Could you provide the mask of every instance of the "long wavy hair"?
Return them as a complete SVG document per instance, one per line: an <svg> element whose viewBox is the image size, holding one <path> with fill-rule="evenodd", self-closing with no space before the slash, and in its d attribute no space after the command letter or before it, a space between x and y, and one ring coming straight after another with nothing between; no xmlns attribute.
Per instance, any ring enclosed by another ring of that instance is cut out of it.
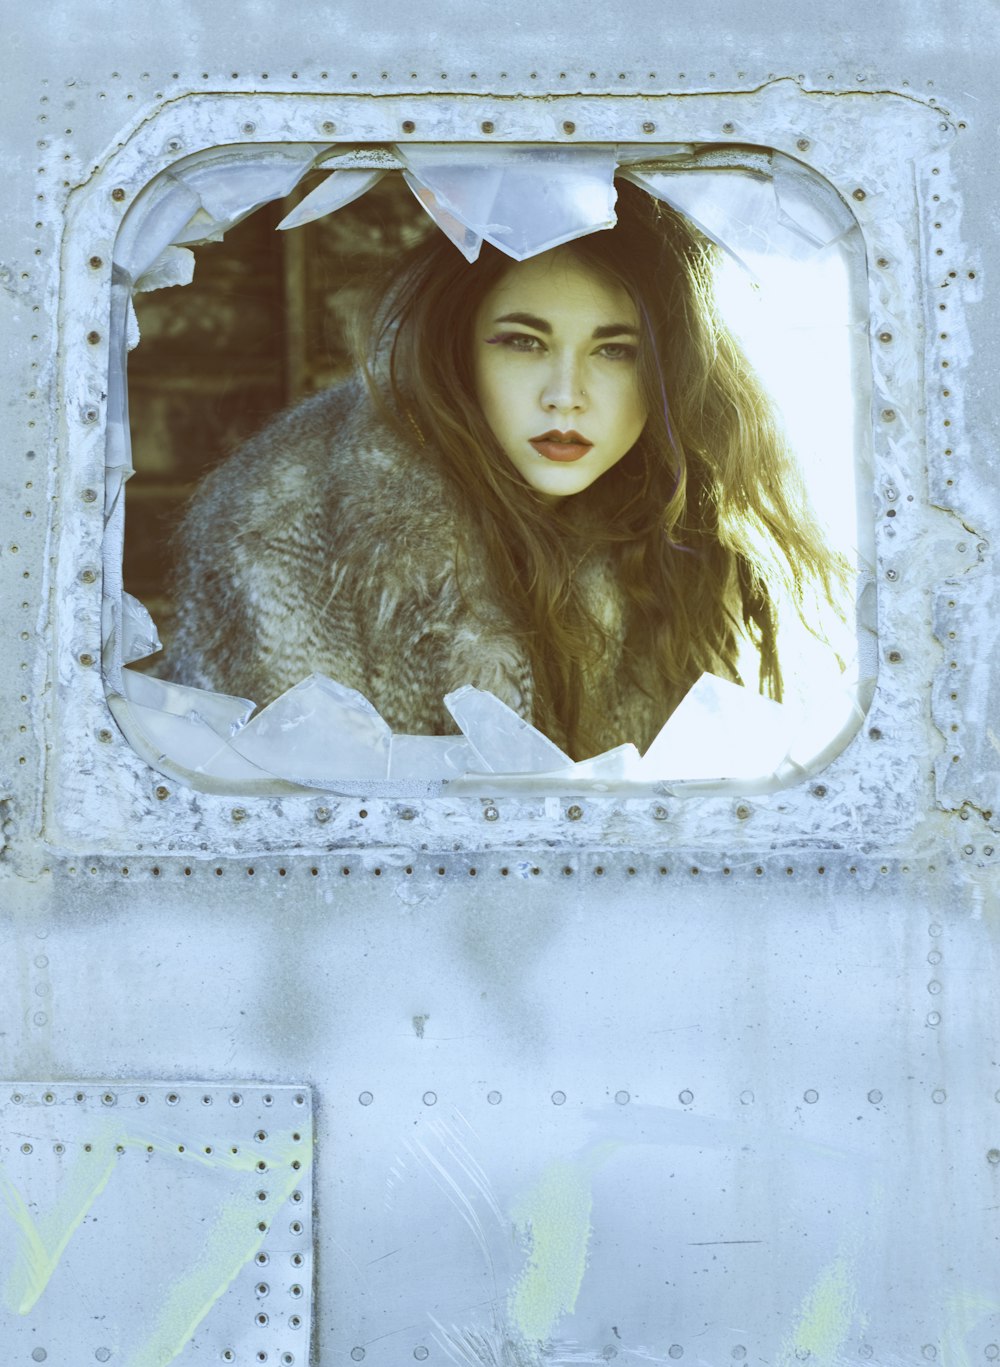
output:
<svg viewBox="0 0 1000 1367"><path fill-rule="evenodd" d="M508 608L531 661L535 688L534 723L577 755L603 747L602 737L582 734L580 712L587 670L607 648L607 630L583 601L577 573L589 555L611 555L626 606L625 666L635 686L657 693L663 719L703 671L738 679L737 654L747 636L758 649L760 690L780 701L783 683L777 649L777 601L790 602L807 626L806 603L835 602L847 579L845 563L826 544L806 499L802 479L756 374L720 316L713 291L718 251L687 220L629 183L618 181L617 227L588 234L558 249L628 292L642 320L636 365L648 417L640 438L624 458L590 487L552 507L532 489L507 458L481 412L473 379L473 322L480 302L514 263L487 244L471 266L439 231L410 251L377 286L357 339L364 372L376 401L411 441L416 431L429 459L437 461L481 529L481 543L494 583L509 586Z"/></svg>

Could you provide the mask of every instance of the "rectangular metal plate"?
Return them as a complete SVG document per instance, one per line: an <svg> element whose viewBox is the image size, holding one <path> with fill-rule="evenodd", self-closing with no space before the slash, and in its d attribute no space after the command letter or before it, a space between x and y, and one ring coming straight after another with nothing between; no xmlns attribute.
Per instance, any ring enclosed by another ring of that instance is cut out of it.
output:
<svg viewBox="0 0 1000 1367"><path fill-rule="evenodd" d="M308 1361L311 1298L312 1104L306 1087L208 1083L0 1083L0 1273L4 1306L0 1326L0 1358L5 1362L106 1363L145 1367L212 1362L302 1364Z"/></svg>

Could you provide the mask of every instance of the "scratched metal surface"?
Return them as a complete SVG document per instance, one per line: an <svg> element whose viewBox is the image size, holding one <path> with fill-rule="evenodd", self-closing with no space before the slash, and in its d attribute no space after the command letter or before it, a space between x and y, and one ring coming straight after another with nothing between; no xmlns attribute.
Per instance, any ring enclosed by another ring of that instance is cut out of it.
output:
<svg viewBox="0 0 1000 1367"><path fill-rule="evenodd" d="M998 759L996 297L993 119L996 49L979 4L848 7L633 5L628 23L596 7L509 5L490 17L460 5L344 7L319 24L312 5L157 8L77 2L7 20L0 273L6 414L0 507L0 603L8 645L0 661L7 712L0 760L3 1122L3 1361L166 1363L185 1353L238 1351L212 1325L253 1305L251 1263L231 1283L187 1243L183 1215L239 1198L243 1175L190 1168L149 1164L173 1259L151 1257L147 1217L108 1183L111 1232L81 1224L67 1244L46 1184L55 1152L22 1154L24 1094L45 1144L93 1140L50 1128L78 1090L250 1089L307 1086L316 1109L313 1362L669 1362L974 1363L1000 1358L996 1271L1000 1125L996 1003ZM598 135L755 142L804 159L848 197L868 242L874 388L872 425L879 680L864 732L817 779L773 794L482 792L449 797L235 799L177 789L126 751L108 714L99 680L101 551L102 409L103 266L130 194L189 149L246 137L311 138L331 121L345 137L395 140L406 118L444 138L473 138L487 119L506 137ZM188 1341L149 1350L158 1322L181 1299ZM236 1360L279 1362L288 1345L245 1340ZM17 1291L51 1265L54 1273L26 1317ZM31 1254L12 1253L16 1228L41 1231Z"/></svg>

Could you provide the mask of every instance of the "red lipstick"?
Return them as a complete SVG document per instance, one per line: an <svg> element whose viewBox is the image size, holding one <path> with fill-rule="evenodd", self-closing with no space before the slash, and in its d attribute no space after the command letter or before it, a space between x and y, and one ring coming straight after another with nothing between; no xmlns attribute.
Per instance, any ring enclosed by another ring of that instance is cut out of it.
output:
<svg viewBox="0 0 1000 1367"><path fill-rule="evenodd" d="M554 429L529 440L530 444L544 457L549 460L562 463L572 462L580 459L591 449L592 443L574 430L564 432Z"/></svg>

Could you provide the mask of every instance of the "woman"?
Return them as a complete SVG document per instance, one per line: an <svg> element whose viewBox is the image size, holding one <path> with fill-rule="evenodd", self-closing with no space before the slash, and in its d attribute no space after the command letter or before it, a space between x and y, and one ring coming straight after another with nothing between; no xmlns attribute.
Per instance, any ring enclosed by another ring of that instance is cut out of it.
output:
<svg viewBox="0 0 1000 1367"><path fill-rule="evenodd" d="M694 681L706 670L736 680L739 646L749 638L759 652L759 687L781 698L775 603L789 599L801 615L810 590L830 604L845 580L843 566L822 541L766 399L740 350L716 314L712 290L714 251L686 221L628 183L619 182L618 224L517 264L487 245L473 266L438 232L407 256L375 299L364 331L362 377L293 408L208 476L194 497L178 536L181 626L170 670L179 681L268 701L316 670L364 693L396 732L443 734L455 729L442 701L446 692L468 683L495 693L577 759L629 740L645 748Z"/></svg>

